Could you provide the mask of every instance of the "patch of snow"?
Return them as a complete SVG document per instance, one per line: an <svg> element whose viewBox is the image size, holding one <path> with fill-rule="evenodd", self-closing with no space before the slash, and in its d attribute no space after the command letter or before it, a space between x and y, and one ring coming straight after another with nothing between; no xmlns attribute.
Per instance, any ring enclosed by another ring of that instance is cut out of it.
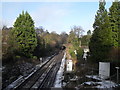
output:
<svg viewBox="0 0 120 90"><path fill-rule="evenodd" d="M62 81L63 77L62 79L64 70L65 62L66 53L65 53L61 63L61 65L57 73L55 81L54 87L60 87L58 88L62 87Z"/></svg>
<svg viewBox="0 0 120 90"><path fill-rule="evenodd" d="M13 88L17 86L22 80L23 82L23 76L19 76L19 78L6 87L6 89L4 90L8 90L9 88Z"/></svg>
<svg viewBox="0 0 120 90"><path fill-rule="evenodd" d="M95 82L91 81L82 83L81 86L88 85L92 87L93 88L112 88L117 87L118 84L117 84L113 82L108 80L106 80L99 82Z"/></svg>
<svg viewBox="0 0 120 90"><path fill-rule="evenodd" d="M91 85L93 85L95 83L92 81L88 82L84 82L84 84Z"/></svg>
<svg viewBox="0 0 120 90"><path fill-rule="evenodd" d="M98 80L103 80L97 75L86 75L87 78L90 78Z"/></svg>
<svg viewBox="0 0 120 90"><path fill-rule="evenodd" d="M119 85L113 82L108 80L104 80L102 79L97 75L86 75L87 78L90 78L102 81L100 82L94 82L95 84L99 84L95 87L98 88L108 88L117 87ZM87 82L87 84L90 84L90 82ZM86 83L86 82L85 81L85 83Z"/></svg>
<svg viewBox="0 0 120 90"><path fill-rule="evenodd" d="M71 80L70 78L70 81L74 81L78 80L78 76L74 76Z"/></svg>
<svg viewBox="0 0 120 90"><path fill-rule="evenodd" d="M3 68L0 68L0 70L1 72Z"/></svg>
<svg viewBox="0 0 120 90"><path fill-rule="evenodd" d="M4 69L6 69L5 65L4 67L3 65L1 69L0 67L0 72L4 72Z"/></svg>
<svg viewBox="0 0 120 90"><path fill-rule="evenodd" d="M64 86L62 87L66 86L66 84L64 81L62 86Z"/></svg>
<svg viewBox="0 0 120 90"><path fill-rule="evenodd" d="M81 90L77 87L75 87L76 90Z"/></svg>
<svg viewBox="0 0 120 90"><path fill-rule="evenodd" d="M96 88L110 88L118 86L117 85L117 84L113 82L108 80L105 80L101 82L96 82L101 85L96 86Z"/></svg>

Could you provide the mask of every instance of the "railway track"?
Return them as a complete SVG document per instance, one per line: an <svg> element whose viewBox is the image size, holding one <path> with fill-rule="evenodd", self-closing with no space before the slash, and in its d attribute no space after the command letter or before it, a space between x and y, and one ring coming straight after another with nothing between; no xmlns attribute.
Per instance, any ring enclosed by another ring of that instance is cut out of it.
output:
<svg viewBox="0 0 120 90"><path fill-rule="evenodd" d="M60 66L63 55L62 56L62 57L56 59L57 61L56 62L50 70L48 74L46 76L44 80L38 88L38 89L43 88L43 89L46 88L53 87L56 76L58 70Z"/></svg>
<svg viewBox="0 0 120 90"><path fill-rule="evenodd" d="M15 90L19 90L24 89L28 88L26 89L32 89L30 90L34 89L47 88L53 87L56 75L57 72L60 66L62 58L63 58L64 52L61 52L57 55L56 55L48 62L39 69L32 75L18 86L13 89Z"/></svg>

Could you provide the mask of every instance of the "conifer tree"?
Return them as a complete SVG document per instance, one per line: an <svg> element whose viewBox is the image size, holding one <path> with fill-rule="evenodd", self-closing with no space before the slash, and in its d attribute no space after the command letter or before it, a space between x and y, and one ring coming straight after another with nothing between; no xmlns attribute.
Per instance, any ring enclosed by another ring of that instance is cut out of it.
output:
<svg viewBox="0 0 120 90"><path fill-rule="evenodd" d="M87 33L87 35L91 35L91 30L88 30Z"/></svg>
<svg viewBox="0 0 120 90"><path fill-rule="evenodd" d="M16 20L14 24L14 29L13 27L12 33L14 36L14 38L18 46L19 50L20 51L17 51L19 54L27 57L32 57L32 55L36 46L37 46L37 40L35 31L34 26L34 21L33 21L31 16L30 16L28 12L23 13L25 12L23 10L22 14L20 14L18 18Z"/></svg>
<svg viewBox="0 0 120 90"><path fill-rule="evenodd" d="M120 2L117 0L115 0L112 4L112 5L109 9L109 16L110 24L110 28L112 32L113 45L114 47L118 47L118 39L119 41L118 37L119 35L118 36L118 32L120 29Z"/></svg>
<svg viewBox="0 0 120 90"><path fill-rule="evenodd" d="M111 47L112 42L110 41L112 41L111 38L112 40L111 36L111 32L109 26L109 20L107 10L105 8L105 4L106 4L104 0L102 1L100 1L99 4L99 10L97 11L97 15L95 17L95 21L93 25L94 31L89 44L90 51L92 60L97 61L97 62L100 61L104 61L108 59L108 53Z"/></svg>

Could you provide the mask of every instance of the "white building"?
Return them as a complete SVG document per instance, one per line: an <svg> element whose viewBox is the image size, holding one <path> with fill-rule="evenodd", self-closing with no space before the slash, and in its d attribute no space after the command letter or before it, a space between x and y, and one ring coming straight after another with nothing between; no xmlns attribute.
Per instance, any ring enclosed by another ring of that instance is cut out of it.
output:
<svg viewBox="0 0 120 90"><path fill-rule="evenodd" d="M87 48L84 49L83 59L86 60L87 58L87 52L89 52L89 49Z"/></svg>
<svg viewBox="0 0 120 90"><path fill-rule="evenodd" d="M67 72L71 72L73 69L73 64L72 60L67 60L66 63L66 70Z"/></svg>
<svg viewBox="0 0 120 90"><path fill-rule="evenodd" d="M88 50L90 49L86 48L84 49L84 53L86 53L90 51Z"/></svg>
<svg viewBox="0 0 120 90"><path fill-rule="evenodd" d="M77 51L75 49L74 51L75 55L77 55Z"/></svg>

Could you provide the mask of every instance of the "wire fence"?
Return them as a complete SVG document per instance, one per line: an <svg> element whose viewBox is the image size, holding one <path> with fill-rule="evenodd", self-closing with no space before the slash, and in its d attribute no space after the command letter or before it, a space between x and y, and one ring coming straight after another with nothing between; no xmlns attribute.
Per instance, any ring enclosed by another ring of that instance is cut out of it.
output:
<svg viewBox="0 0 120 90"><path fill-rule="evenodd" d="M120 84L120 72L119 72L117 76L117 72L114 74L110 76L109 77L105 75L101 75L99 74L100 70L98 69L93 68L89 67L87 67L88 71L87 69L88 73L87 71L86 75L91 75L92 76L97 75L99 79L100 78L102 80L103 80L105 79L100 77L106 77L105 80L109 80L116 83L116 84ZM102 72L105 72L103 69ZM118 76L119 78L117 78Z"/></svg>

